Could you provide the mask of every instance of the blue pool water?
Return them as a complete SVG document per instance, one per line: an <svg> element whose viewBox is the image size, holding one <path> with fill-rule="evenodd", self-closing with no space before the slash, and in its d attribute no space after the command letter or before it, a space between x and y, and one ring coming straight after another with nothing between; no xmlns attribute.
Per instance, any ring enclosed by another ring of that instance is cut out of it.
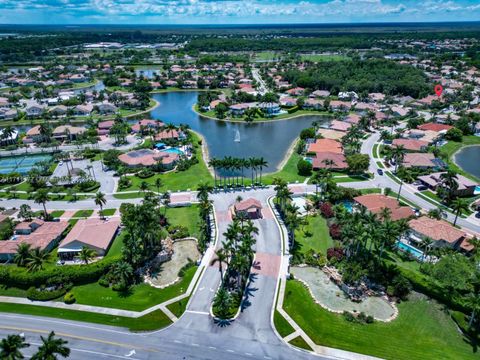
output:
<svg viewBox="0 0 480 360"><path fill-rule="evenodd" d="M49 155L34 155L30 156L21 156L0 158L0 174L7 174L13 172L17 172L21 174L25 174L37 163L41 161L47 161L53 158Z"/></svg>
<svg viewBox="0 0 480 360"><path fill-rule="evenodd" d="M474 189L474 193L475 195L480 194L480 186L476 186L475 191Z"/></svg>
<svg viewBox="0 0 480 360"><path fill-rule="evenodd" d="M168 148L170 149L161 150L168 153L172 153L180 155L183 155L183 151L177 148Z"/></svg>
<svg viewBox="0 0 480 360"><path fill-rule="evenodd" d="M408 244L398 241L397 243L397 247L401 250L405 252L409 253L416 257L418 259L423 259L423 252Z"/></svg>
<svg viewBox="0 0 480 360"><path fill-rule="evenodd" d="M353 212L353 202L349 201L343 201L341 202L348 212L351 213Z"/></svg>

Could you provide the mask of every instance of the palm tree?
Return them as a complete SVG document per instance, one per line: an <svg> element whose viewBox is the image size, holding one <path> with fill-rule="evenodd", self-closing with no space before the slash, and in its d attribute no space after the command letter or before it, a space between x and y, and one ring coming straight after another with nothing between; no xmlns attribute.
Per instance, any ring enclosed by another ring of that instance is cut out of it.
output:
<svg viewBox="0 0 480 360"><path fill-rule="evenodd" d="M48 213L46 208L46 204L49 199L48 190L46 189L41 189L37 191L34 196L34 202L38 204L42 204L42 205L44 209L44 219L48 219Z"/></svg>
<svg viewBox="0 0 480 360"><path fill-rule="evenodd" d="M42 344L39 348L37 352L32 356L31 360L54 360L58 359L58 355L65 358L69 357L70 353L70 349L65 346L69 342L59 338L55 338L55 334L52 330L47 338L41 337Z"/></svg>
<svg viewBox="0 0 480 360"><path fill-rule="evenodd" d="M113 273L118 282L119 283L123 285L125 287L127 287L134 273L132 266L128 263L124 261L120 261L122 262L119 262L114 266Z"/></svg>
<svg viewBox="0 0 480 360"><path fill-rule="evenodd" d="M466 211L465 212L469 210L469 204L463 199L456 199L452 202L451 206L452 208L455 212L455 217L453 225L455 226L457 221L458 217L462 211Z"/></svg>
<svg viewBox="0 0 480 360"><path fill-rule="evenodd" d="M95 196L94 200L95 204L96 205L100 207L100 215L102 219L103 217L103 207L107 202L106 197L105 199L105 194L100 191L98 191Z"/></svg>
<svg viewBox="0 0 480 360"><path fill-rule="evenodd" d="M139 186L140 191L142 191L144 193L148 191L149 189L149 185L146 181L142 181Z"/></svg>
<svg viewBox="0 0 480 360"><path fill-rule="evenodd" d="M225 287L221 286L218 291L213 301L213 309L214 307L216 313L221 319L225 319L229 316L229 312L231 304L232 301L231 296L227 290L226 291Z"/></svg>
<svg viewBox="0 0 480 360"><path fill-rule="evenodd" d="M213 187L205 183L203 183L199 185L198 188L197 198L201 200L208 200L209 194L213 191Z"/></svg>
<svg viewBox="0 0 480 360"><path fill-rule="evenodd" d="M86 246L83 246L77 257L85 264L88 264L91 260L95 258L97 254L94 250Z"/></svg>
<svg viewBox="0 0 480 360"><path fill-rule="evenodd" d="M403 145L399 145L392 148L391 153L392 151L392 156L395 162L395 168L394 172L396 173L399 165L403 162L406 152L406 150L404 146Z"/></svg>
<svg viewBox="0 0 480 360"><path fill-rule="evenodd" d="M214 173L214 185L216 188L217 184L217 171L216 171L219 164L219 160L215 158L211 158L208 163L208 166L212 168Z"/></svg>
<svg viewBox="0 0 480 360"><path fill-rule="evenodd" d="M13 260L16 265L17 263L17 266L22 267L26 266L27 263L30 258L31 254L31 245L27 243L21 243L17 245L16 255L15 253Z"/></svg>
<svg viewBox="0 0 480 360"><path fill-rule="evenodd" d="M433 243L433 241L431 238L427 237L423 237L421 240L420 247L422 247L424 251L423 253L422 260L424 260L428 255L431 247Z"/></svg>
<svg viewBox="0 0 480 360"><path fill-rule="evenodd" d="M20 350L26 348L30 346L30 344L26 343L20 335L14 334L13 335L9 335L5 338L0 341L0 358L6 360L12 360L23 359L24 357Z"/></svg>
<svg viewBox="0 0 480 360"><path fill-rule="evenodd" d="M30 256L27 261L26 264L27 269L32 272L38 271L43 269L43 265L49 258L50 257L48 252L37 247L32 252L31 250Z"/></svg>
<svg viewBox="0 0 480 360"><path fill-rule="evenodd" d="M216 258L212 261L211 266L215 265L215 263L218 263L219 267L219 271L221 276L221 282L223 285L223 264L226 264L228 267L228 255L225 251L224 249L220 249L216 251Z"/></svg>
<svg viewBox="0 0 480 360"><path fill-rule="evenodd" d="M256 165L260 170L260 185L262 182L262 176L263 168L267 167L268 166L268 162L262 157L261 157L256 160Z"/></svg>
<svg viewBox="0 0 480 360"><path fill-rule="evenodd" d="M455 192L458 188L459 187L457 174L453 171L451 170L447 170L447 171L443 173L440 176L440 180L441 178L440 184L443 189L445 189L445 193L446 197L444 200L448 203L450 203L454 196Z"/></svg>
<svg viewBox="0 0 480 360"><path fill-rule="evenodd" d="M475 320L476 313L480 311L480 297L478 293L472 293L468 295L467 299L467 303L468 305L471 309L472 310L468 324L469 328L472 328L473 324L474 324Z"/></svg>
<svg viewBox="0 0 480 360"><path fill-rule="evenodd" d="M155 182L155 186L157 190L157 194L160 195L160 189L163 185L163 182L161 178L159 177L157 178L156 178Z"/></svg>

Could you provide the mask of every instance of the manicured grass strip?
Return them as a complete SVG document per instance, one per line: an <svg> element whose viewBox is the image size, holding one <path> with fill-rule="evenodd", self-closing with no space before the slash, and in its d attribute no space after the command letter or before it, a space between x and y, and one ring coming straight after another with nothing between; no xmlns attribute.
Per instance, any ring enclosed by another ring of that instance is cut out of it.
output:
<svg viewBox="0 0 480 360"><path fill-rule="evenodd" d="M137 311L141 311L185 293L195 273L197 267L195 266L190 268L185 272L185 276L178 282L168 287L161 289L153 287L147 284L141 284L132 286L130 290L126 292L120 292L114 291L110 288L102 287L97 283L93 283L74 287L71 292L75 295L78 304L82 304L96 306L108 306L106 307Z"/></svg>
<svg viewBox="0 0 480 360"><path fill-rule="evenodd" d="M115 214L116 210L117 209L105 209L101 212L103 212L103 216L113 216Z"/></svg>
<svg viewBox="0 0 480 360"><path fill-rule="evenodd" d="M56 211L52 211L51 216L55 218L58 218L62 216L65 212L64 210L54 210Z"/></svg>
<svg viewBox="0 0 480 360"><path fill-rule="evenodd" d="M180 318L182 316L186 309L186 307L190 298L191 297L187 297L169 305L166 307L178 318Z"/></svg>
<svg viewBox="0 0 480 360"><path fill-rule="evenodd" d="M298 336L290 341L289 344L308 351L313 351L313 350L305 341L301 336Z"/></svg>
<svg viewBox="0 0 480 360"><path fill-rule="evenodd" d="M142 317L138 318L131 318L79 311L44 307L38 306L3 303L0 303L0 312L15 313L27 315L42 316L69 320L108 325L127 328L132 331L151 331L160 329L166 327L172 323L168 317L161 310L157 310Z"/></svg>
<svg viewBox="0 0 480 360"><path fill-rule="evenodd" d="M372 154L374 158L375 158L379 157L376 155L378 155L377 150L378 152L378 146L379 146L378 144L374 144L372 150Z"/></svg>
<svg viewBox="0 0 480 360"><path fill-rule="evenodd" d="M378 188L371 188L369 189L361 189L360 191L362 195L369 194L377 194L381 193L382 189Z"/></svg>
<svg viewBox="0 0 480 360"><path fill-rule="evenodd" d="M116 236L108 251L106 256L104 257L109 257L120 256L122 252L123 246L123 240L125 236L126 232L121 232L120 235Z"/></svg>
<svg viewBox="0 0 480 360"><path fill-rule="evenodd" d="M200 235L198 223L200 214L198 205L191 205L193 206L168 208L167 207L166 212L167 218L170 225L186 227L190 236L198 238L200 237Z"/></svg>
<svg viewBox="0 0 480 360"><path fill-rule="evenodd" d="M274 324L276 329L280 335L280 336L285 337L294 332L293 328L283 316L277 311L279 310L275 310L274 315Z"/></svg>
<svg viewBox="0 0 480 360"><path fill-rule="evenodd" d="M418 294L412 294L410 300L398 304L399 312L399 317L390 323L358 324L348 322L343 316L329 312L314 302L306 288L299 281L287 281L284 308L288 313L316 344L342 349L389 359L401 360L422 359L478 359L478 356L457 330L455 324L448 314L444 312L441 305Z"/></svg>
<svg viewBox="0 0 480 360"><path fill-rule="evenodd" d="M76 212L75 212L73 216L71 217L76 218L87 218L91 216L93 214L94 210L80 210Z"/></svg>
<svg viewBox="0 0 480 360"><path fill-rule="evenodd" d="M118 193L114 194L114 198L119 199L127 199L142 198L144 195L144 193L140 192L135 192L131 193Z"/></svg>
<svg viewBox="0 0 480 360"><path fill-rule="evenodd" d="M380 161L376 161L376 163L378 167L383 169L384 167L383 163Z"/></svg>

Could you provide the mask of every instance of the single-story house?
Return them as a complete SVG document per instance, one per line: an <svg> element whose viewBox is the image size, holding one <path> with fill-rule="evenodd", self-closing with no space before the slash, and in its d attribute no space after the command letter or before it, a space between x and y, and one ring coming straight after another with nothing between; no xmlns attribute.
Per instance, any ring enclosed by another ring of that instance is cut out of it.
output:
<svg viewBox="0 0 480 360"><path fill-rule="evenodd" d="M333 130L344 132L346 132L351 128L352 124L348 122L343 121L333 120L330 125L329 128Z"/></svg>
<svg viewBox="0 0 480 360"><path fill-rule="evenodd" d="M175 153L159 151L156 151L148 149L141 149L139 150L134 150L118 156L118 159L124 164L129 167L147 166L152 166L157 164L161 164L167 169L173 168L176 163L179 159L179 155Z"/></svg>
<svg viewBox="0 0 480 360"><path fill-rule="evenodd" d="M407 206L401 206L397 200L393 198L380 194L366 194L354 198L354 201L359 205L364 207L372 213L377 214L381 213L382 209L389 209L391 212L391 219L395 221L402 219L413 217L415 215L413 210Z"/></svg>
<svg viewBox="0 0 480 360"><path fill-rule="evenodd" d="M402 146L408 151L412 151L417 152L426 151L429 144L428 142L422 140L412 139L408 139L401 138L397 139L394 139L391 146L396 147Z"/></svg>
<svg viewBox="0 0 480 360"><path fill-rule="evenodd" d="M113 120L106 120L108 121L103 121L98 123L97 126L97 131L98 135L104 135L109 134L110 130L113 126L115 123L115 121Z"/></svg>
<svg viewBox="0 0 480 360"><path fill-rule="evenodd" d="M20 222L15 228L15 235L10 240L0 241L0 261L8 261L12 259L16 253L18 245L22 243L30 244L31 248L39 248L43 250L49 251L53 249L61 238L63 234L70 224L66 221L52 222L46 222L40 219L35 219L29 222Z"/></svg>
<svg viewBox="0 0 480 360"><path fill-rule="evenodd" d="M60 126L59 126L54 129L52 134L55 139L64 140L68 138L70 140L74 140L87 131L84 127L80 127L68 125L62 125Z"/></svg>
<svg viewBox="0 0 480 360"><path fill-rule="evenodd" d="M142 119L135 124L131 126L131 128L132 132L137 133L141 132L142 127L144 127L148 129L152 129L157 130L165 125L163 122L149 119Z"/></svg>
<svg viewBox="0 0 480 360"><path fill-rule="evenodd" d="M343 148L340 142L335 140L329 139L318 139L314 142L316 143L309 144L307 152L310 153L333 152L331 153L343 154Z"/></svg>
<svg viewBox="0 0 480 360"><path fill-rule="evenodd" d="M426 169L429 168L434 168L439 166L439 164L433 153L406 153L404 157L402 165L407 168L411 168L413 167Z"/></svg>
<svg viewBox="0 0 480 360"><path fill-rule="evenodd" d="M458 189L454 191L454 196L473 196L475 189L479 184L469 179L462 175L458 174L456 180L458 184ZM438 187L442 181L441 176L445 172L438 172L427 175L421 176L417 178L423 184L434 191L436 191Z"/></svg>
<svg viewBox="0 0 480 360"><path fill-rule="evenodd" d="M279 104L277 103L269 102L271 103L262 103L258 104L258 108L262 110L265 114L270 115L275 115L279 113L281 109Z"/></svg>
<svg viewBox="0 0 480 360"><path fill-rule="evenodd" d="M120 221L111 219L106 220L95 218L89 219L82 219L78 221L67 235L61 242L58 249L58 254L61 259L70 260L77 256L84 246L95 251L98 256L104 256L107 252L120 227Z"/></svg>
<svg viewBox="0 0 480 360"><path fill-rule="evenodd" d="M97 104L98 110L100 114L112 114L116 113L118 109L117 108L116 106L112 104L107 102L102 102L104 103Z"/></svg>
<svg viewBox="0 0 480 360"><path fill-rule="evenodd" d="M408 235L411 241L419 243L426 237L434 240L433 247L448 247L457 249L462 248L462 243L467 239L467 234L462 230L455 227L449 223L443 220L439 220L427 217L425 216L410 220L408 224L410 228Z"/></svg>
<svg viewBox="0 0 480 360"><path fill-rule="evenodd" d="M74 115L79 116L88 116L92 113L93 109L93 105L91 104L88 104L84 105L77 105L73 110Z"/></svg>
<svg viewBox="0 0 480 360"><path fill-rule="evenodd" d="M332 129L321 128L317 130L317 134L321 135L323 138L328 139L337 140L341 140L346 134L345 132L341 131L334 130Z"/></svg>
<svg viewBox="0 0 480 360"><path fill-rule="evenodd" d="M163 130L159 132L155 135L155 140L158 141L162 141L168 139L177 139L181 138L183 134L177 130L175 129L171 130Z"/></svg>
<svg viewBox="0 0 480 360"><path fill-rule="evenodd" d="M235 214L237 215L241 213L242 213L248 216L249 218L254 219L258 219L262 218L262 206L261 204L258 200L251 198L238 202L234 205Z"/></svg>
<svg viewBox="0 0 480 360"><path fill-rule="evenodd" d="M417 128L424 131L428 130L438 132L446 132L452 128L453 128L453 126L445 124L435 123L433 123L429 122L431 123L426 123L418 126Z"/></svg>
<svg viewBox="0 0 480 360"><path fill-rule="evenodd" d="M312 160L312 168L315 170L322 169L320 168L335 170L344 170L348 168L348 165L346 161L346 157L341 153L329 152L318 152Z"/></svg>
<svg viewBox="0 0 480 360"><path fill-rule="evenodd" d="M304 102L303 108L306 109L311 109L318 110L322 109L324 105L324 101L319 99L309 98L310 99L306 99Z"/></svg>

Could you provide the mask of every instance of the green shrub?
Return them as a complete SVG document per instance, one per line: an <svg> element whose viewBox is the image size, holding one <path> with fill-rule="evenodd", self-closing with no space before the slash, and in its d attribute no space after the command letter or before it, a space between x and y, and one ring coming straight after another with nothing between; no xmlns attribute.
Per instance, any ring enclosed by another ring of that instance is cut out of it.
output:
<svg viewBox="0 0 480 360"><path fill-rule="evenodd" d="M98 283L100 286L108 288L110 286L110 282L107 280L105 276L102 276L98 281Z"/></svg>
<svg viewBox="0 0 480 360"><path fill-rule="evenodd" d="M290 114L294 113L299 110L299 107L298 106L294 106L286 111Z"/></svg>
<svg viewBox="0 0 480 360"><path fill-rule="evenodd" d="M70 292L69 292L65 294L64 299L64 303L69 304L73 304L76 300L74 294Z"/></svg>
<svg viewBox="0 0 480 360"><path fill-rule="evenodd" d="M50 290L47 288L41 287L43 288L38 289L32 286L27 291L27 298L31 300L38 301L47 301L51 300L56 299L62 296L67 292L67 288L63 287L58 288L56 289Z"/></svg>
<svg viewBox="0 0 480 360"><path fill-rule="evenodd" d="M103 275L107 273L112 265L118 261L120 257L113 257L111 258L105 258L100 261L86 265L57 266L42 270L33 273L29 272L24 268L20 268L15 266L4 266L0 267L0 284L7 286L19 287L25 289L33 286L38 287L48 282L50 278L57 277L61 277L76 285L80 285L95 282Z"/></svg>
<svg viewBox="0 0 480 360"><path fill-rule="evenodd" d="M144 179L152 177L154 174L154 172L152 170L148 169L143 169L137 173L137 175L139 178Z"/></svg>

